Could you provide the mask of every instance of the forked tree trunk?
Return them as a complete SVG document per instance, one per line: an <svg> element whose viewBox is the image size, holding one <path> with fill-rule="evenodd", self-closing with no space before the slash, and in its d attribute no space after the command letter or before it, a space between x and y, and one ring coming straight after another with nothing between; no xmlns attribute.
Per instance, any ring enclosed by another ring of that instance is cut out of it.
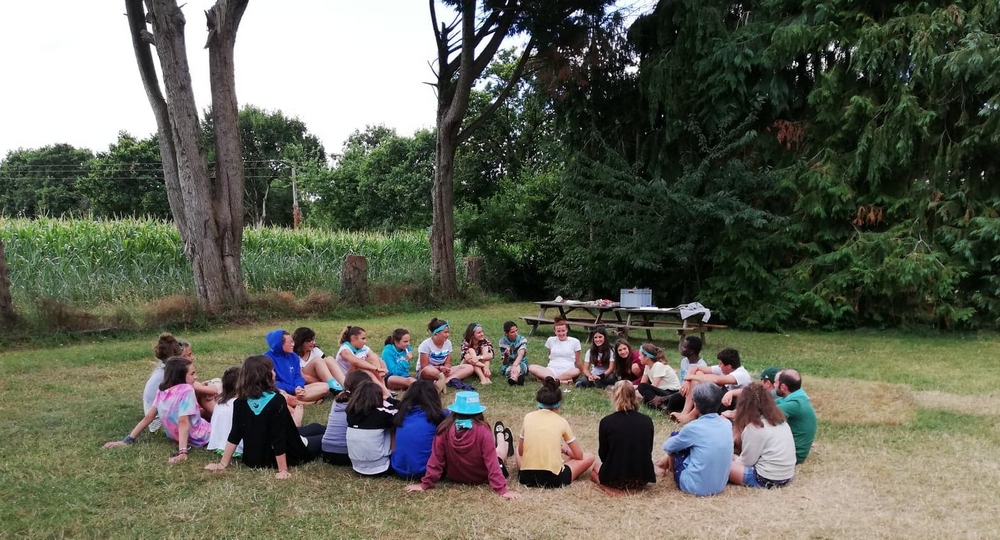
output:
<svg viewBox="0 0 1000 540"><path fill-rule="evenodd" d="M8 277L8 269L6 264L4 246L2 239L0 239L0 326L5 326L12 323L15 318L14 308L10 291L10 285Z"/></svg>
<svg viewBox="0 0 1000 540"><path fill-rule="evenodd" d="M201 142L200 124L192 88L184 35L185 19L175 0L146 0L145 9L142 0L125 0L137 62L144 86L156 119L171 211L183 239L185 256L191 261L196 293L203 307L210 312L217 312L229 305L243 305L247 298L240 267L243 216L242 211L243 174L239 135L235 117L236 102L232 57L236 31L247 1L220 1L207 13L210 31L209 42L212 77L213 108L219 107L222 118L217 117L214 123L219 164L218 180L213 184L209 177L207 160ZM167 100L161 93L149 47L154 41ZM147 22L152 25L153 33L147 32Z"/></svg>

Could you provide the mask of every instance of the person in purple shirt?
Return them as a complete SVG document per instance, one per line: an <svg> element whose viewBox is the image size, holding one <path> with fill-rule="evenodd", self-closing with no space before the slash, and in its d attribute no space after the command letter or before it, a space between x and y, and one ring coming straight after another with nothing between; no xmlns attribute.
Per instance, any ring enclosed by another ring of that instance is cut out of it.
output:
<svg viewBox="0 0 1000 540"><path fill-rule="evenodd" d="M727 483L733 454L733 429L730 421L717 414L724 390L715 384L703 384L695 387L692 392L696 418L683 426L679 432L675 432L663 443L663 450L669 454L656 463L659 473L671 471L680 490L698 496L711 496L722 492ZM708 411L708 415L701 412Z"/></svg>
<svg viewBox="0 0 1000 540"><path fill-rule="evenodd" d="M300 359L293 351L294 345L292 336L283 329L277 329L268 333L265 338L270 350L263 354L270 358L274 366L276 388L284 394L296 398L290 401L289 405L293 406L298 402L309 404L319 402L329 392L330 388L327 383L318 382L311 384L307 384L301 372Z"/></svg>

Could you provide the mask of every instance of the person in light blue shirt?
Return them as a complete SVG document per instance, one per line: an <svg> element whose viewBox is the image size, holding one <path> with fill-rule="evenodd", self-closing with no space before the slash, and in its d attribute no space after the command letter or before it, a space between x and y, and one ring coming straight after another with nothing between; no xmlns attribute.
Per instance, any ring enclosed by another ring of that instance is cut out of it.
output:
<svg viewBox="0 0 1000 540"><path fill-rule="evenodd" d="M695 387L691 393L698 416L664 442L663 449L668 455L657 462L658 473L671 471L680 490L698 496L711 496L722 492L727 483L733 454L733 439L732 424L717 413L724 390L715 384L703 384ZM701 413L709 410L708 414Z"/></svg>
<svg viewBox="0 0 1000 540"><path fill-rule="evenodd" d="M385 346L382 352L381 357L386 366L387 370L384 380L386 387L391 390L407 390L417 379L410 376L410 364L413 349L410 345L411 337L408 329L398 328L385 339Z"/></svg>

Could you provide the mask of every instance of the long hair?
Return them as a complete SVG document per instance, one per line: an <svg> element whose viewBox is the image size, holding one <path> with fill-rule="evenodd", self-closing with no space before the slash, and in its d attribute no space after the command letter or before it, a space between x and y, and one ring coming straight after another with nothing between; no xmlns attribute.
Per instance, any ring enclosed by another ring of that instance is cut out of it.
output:
<svg viewBox="0 0 1000 540"><path fill-rule="evenodd" d="M361 384L352 391L352 394L348 401L346 409L347 414L365 415L374 412L383 402L383 397L381 388L369 379L369 382Z"/></svg>
<svg viewBox="0 0 1000 540"><path fill-rule="evenodd" d="M619 379L630 379L633 377L631 372L632 356L632 347L626 338L619 338L615 343L614 348L615 372ZM621 345L627 346L628 352L625 357L619 357L618 350Z"/></svg>
<svg viewBox="0 0 1000 540"><path fill-rule="evenodd" d="M293 343L293 352L297 355L301 356L303 351L303 344L315 339L316 333L311 329L307 327L299 327L292 333Z"/></svg>
<svg viewBox="0 0 1000 540"><path fill-rule="evenodd" d="M740 433L749 425L754 425L758 427L763 427L762 419L767 421L772 426L780 424L786 420L784 413L778 408L773 397L759 382L755 382L743 389L738 399L733 424L735 433Z"/></svg>
<svg viewBox="0 0 1000 540"><path fill-rule="evenodd" d="M474 347L480 343L473 344L473 341L476 327L482 326L478 323L470 323L466 329L463 338L464 342L468 344L470 347Z"/></svg>
<svg viewBox="0 0 1000 540"><path fill-rule="evenodd" d="M334 402L342 403L346 403L350 398L355 390L363 383L372 381L370 377L365 371L355 371L347 374L345 378L343 386L344 390L337 395Z"/></svg>
<svg viewBox="0 0 1000 540"><path fill-rule="evenodd" d="M658 347L651 343L645 343L641 346L641 350L649 354L653 355L653 362L659 362L664 364L668 364L668 360L666 357L664 350Z"/></svg>
<svg viewBox="0 0 1000 540"><path fill-rule="evenodd" d="M636 393L634 385L630 381L624 380L616 382L612 389L611 400L616 411L636 411L639 407L640 399Z"/></svg>
<svg viewBox="0 0 1000 540"><path fill-rule="evenodd" d="M436 434L447 433L457 420L472 419L474 423L482 424L488 428L490 427L482 413L472 415L462 414L451 412L438 426L436 430Z"/></svg>
<svg viewBox="0 0 1000 540"><path fill-rule="evenodd" d="M340 343L350 343L351 338L360 334L365 331L363 327L357 326L353 326L347 325L343 331L340 337Z"/></svg>
<svg viewBox="0 0 1000 540"><path fill-rule="evenodd" d="M238 366L234 366L227 369L222 376L222 391L217 395L215 399L217 403L224 403L237 396L236 391L239 375L241 368Z"/></svg>
<svg viewBox="0 0 1000 540"><path fill-rule="evenodd" d="M562 399L562 393L559 388L559 382L550 376L547 376L542 385L536 393L536 401L541 404L550 407L558 405Z"/></svg>
<svg viewBox="0 0 1000 540"><path fill-rule="evenodd" d="M178 356L169 358L165 362L164 376L158 390L164 391L174 386L186 383L186 379L188 368L192 363L189 359Z"/></svg>
<svg viewBox="0 0 1000 540"><path fill-rule="evenodd" d="M162 333L159 337L157 342L152 349L155 357L162 362L166 362L168 358L181 356L183 352L183 348L175 337L170 333Z"/></svg>
<svg viewBox="0 0 1000 540"><path fill-rule="evenodd" d="M591 341L590 358L592 363L596 366L608 366L611 359L612 352L606 328L603 326L596 326L593 331ZM601 334L605 338L603 343L599 348L593 340L593 335Z"/></svg>
<svg viewBox="0 0 1000 540"><path fill-rule="evenodd" d="M417 407L424 411L428 421L435 426L439 425L445 418L439 393L433 382L428 380L419 380L411 385L406 391L397 413L394 417L393 422L396 427L402 427L406 415L413 409Z"/></svg>
<svg viewBox="0 0 1000 540"><path fill-rule="evenodd" d="M274 367L270 358L264 355L254 355L246 358L243 363L237 381L236 391L238 396L245 399L254 399L259 398L266 392L275 392L274 379Z"/></svg>
<svg viewBox="0 0 1000 540"><path fill-rule="evenodd" d="M404 328L396 328L386 339L384 343L386 345L394 345L401 340L407 335L411 333L408 330Z"/></svg>

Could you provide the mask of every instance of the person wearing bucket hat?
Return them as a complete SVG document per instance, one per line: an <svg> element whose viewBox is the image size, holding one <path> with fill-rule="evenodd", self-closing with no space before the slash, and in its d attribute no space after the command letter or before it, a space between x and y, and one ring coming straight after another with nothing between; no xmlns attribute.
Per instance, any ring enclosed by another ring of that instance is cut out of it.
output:
<svg viewBox="0 0 1000 540"><path fill-rule="evenodd" d="M420 483L406 486L407 492L422 491L433 488L443 476L454 482L470 484L488 483L496 493L507 499L518 499L520 494L507 490L507 475L505 460L511 453L513 439L512 432L498 421L491 430L483 417L486 407L481 404L478 392L460 391L455 394L453 403L447 407L451 414L438 426L424 476Z"/></svg>
<svg viewBox="0 0 1000 540"><path fill-rule="evenodd" d="M524 419L516 455L519 469L519 480L522 485L550 488L566 486L586 472L595 461L595 455L583 452L567 421L558 412L562 397L558 381L551 376L545 378L542 386L536 394L536 400L539 410L528 413ZM562 454L569 458L564 461Z"/></svg>

